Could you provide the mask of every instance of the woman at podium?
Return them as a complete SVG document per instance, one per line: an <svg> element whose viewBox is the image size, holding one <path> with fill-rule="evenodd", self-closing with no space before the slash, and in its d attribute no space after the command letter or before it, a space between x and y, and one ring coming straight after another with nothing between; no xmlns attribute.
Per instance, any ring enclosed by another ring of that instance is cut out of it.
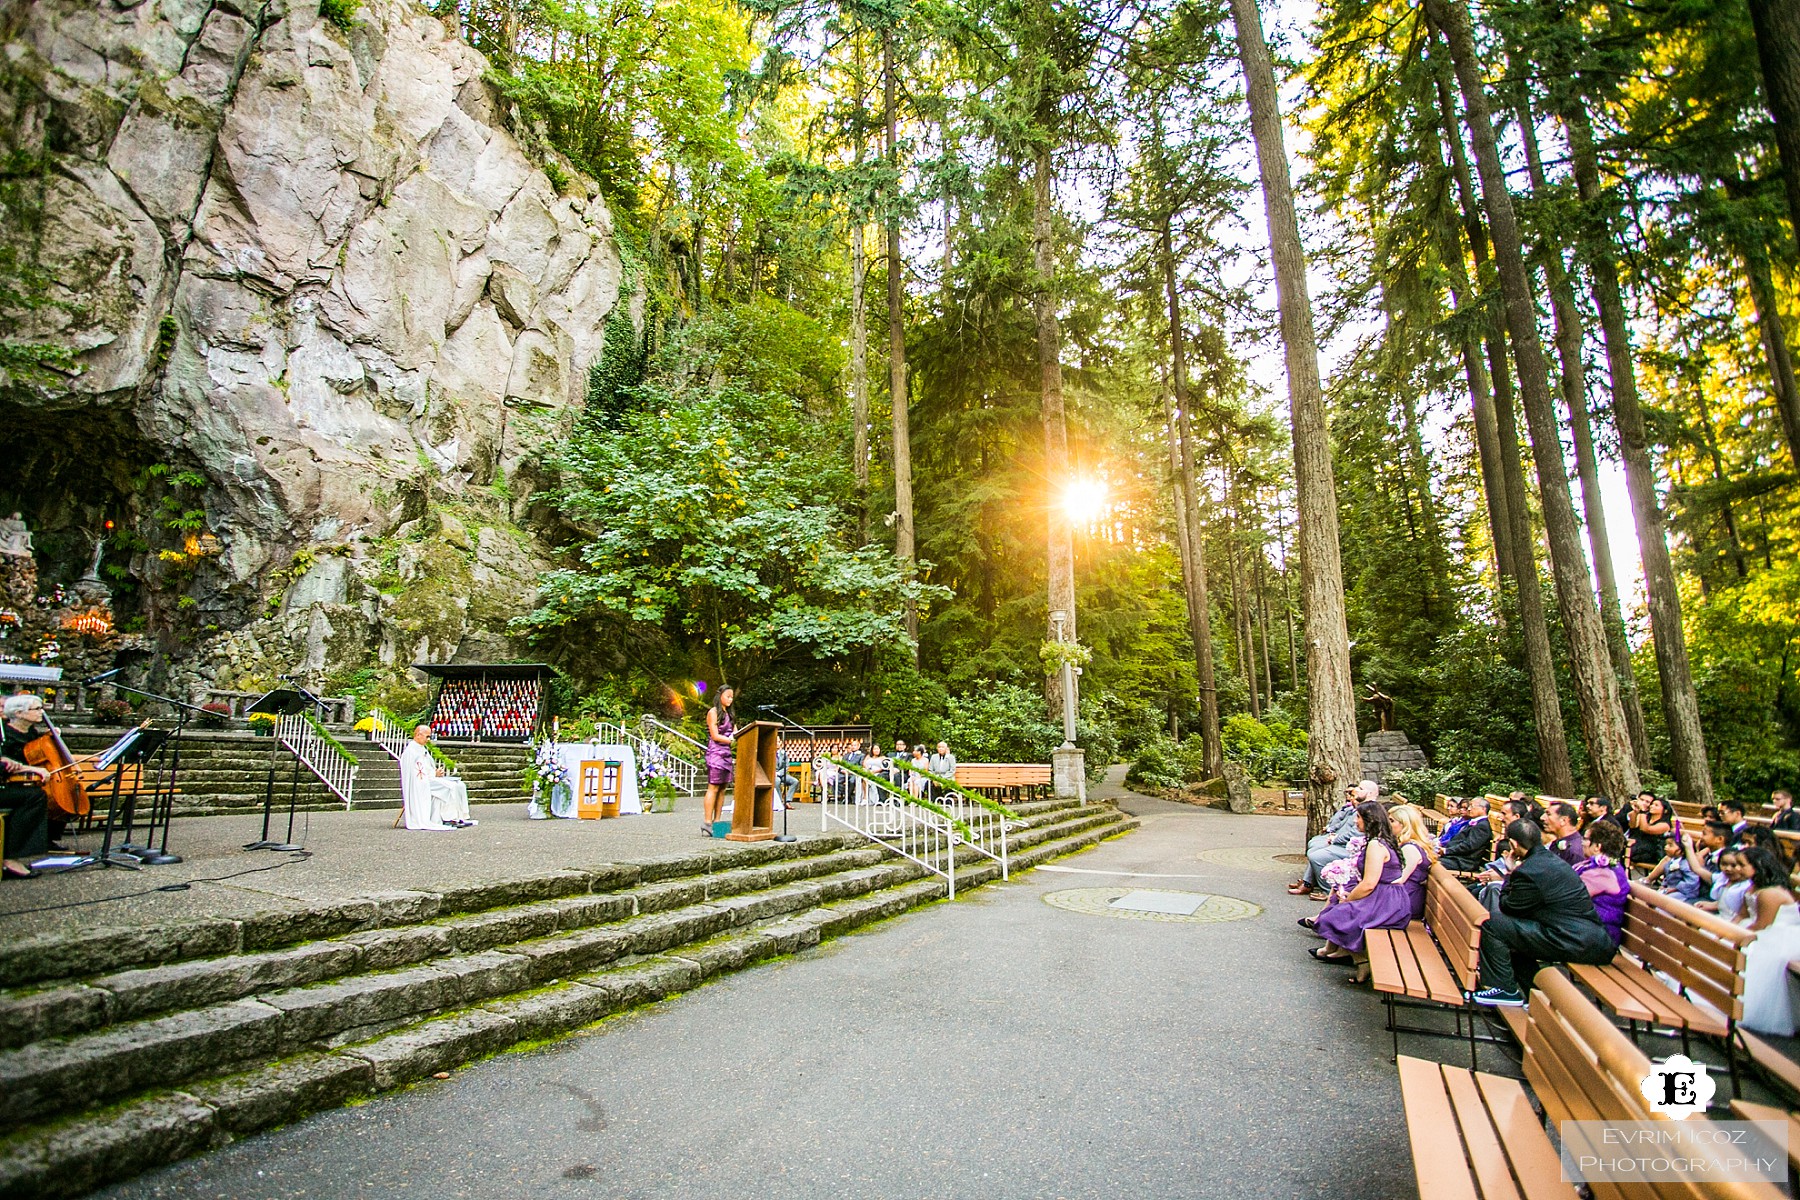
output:
<svg viewBox="0 0 1800 1200"><path fill-rule="evenodd" d="M706 836L712 836L714 822L719 821L723 792L733 784L735 717L732 707L735 697L735 689L725 685L718 692L715 702L707 711L706 721L708 737L705 754L709 783L704 797L702 833Z"/></svg>

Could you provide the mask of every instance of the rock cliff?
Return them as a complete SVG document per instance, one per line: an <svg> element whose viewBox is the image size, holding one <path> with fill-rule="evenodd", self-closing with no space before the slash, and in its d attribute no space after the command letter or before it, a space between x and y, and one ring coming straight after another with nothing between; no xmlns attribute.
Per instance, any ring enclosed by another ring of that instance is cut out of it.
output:
<svg viewBox="0 0 1800 1200"><path fill-rule="evenodd" d="M397 0L332 4L330 20L313 0L18 0L0 5L0 127L14 166L2 231L15 254L42 267L44 295L12 318L15 337L69 348L73 370L45 380L8 379L0 419L18 473L0 497L48 532L89 530L122 513L124 527L186 530L185 544L159 549L154 537L122 538L109 557L123 586L147 592L139 609L173 630L171 664L229 685L286 665L340 673L374 654L390 664L503 649L497 639L506 619L529 606L540 554L513 518L525 507L531 457L573 417L620 291L621 267L609 213L591 185L513 128L477 54L422 8ZM163 502L173 520L146 511L145 479L173 474L192 492Z"/></svg>

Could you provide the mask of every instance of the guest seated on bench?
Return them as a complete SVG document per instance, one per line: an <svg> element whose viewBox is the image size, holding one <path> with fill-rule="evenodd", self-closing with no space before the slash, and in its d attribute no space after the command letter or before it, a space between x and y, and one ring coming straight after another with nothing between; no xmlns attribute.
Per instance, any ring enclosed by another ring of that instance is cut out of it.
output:
<svg viewBox="0 0 1800 1200"><path fill-rule="evenodd" d="M1551 836L1550 849L1567 864L1574 868L1587 857L1584 839L1578 825L1578 811L1572 803L1565 801L1554 801L1545 809L1542 827Z"/></svg>
<svg viewBox="0 0 1800 1200"><path fill-rule="evenodd" d="M1715 880L1722 884L1716 890L1717 899L1699 901L1695 906L1705 911L1716 912L1720 917L1733 923L1742 923L1753 886L1753 869L1741 847L1728 847L1719 854Z"/></svg>
<svg viewBox="0 0 1800 1200"><path fill-rule="evenodd" d="M1483 927L1480 945L1480 980L1485 986L1471 995L1473 1003L1489 1006L1524 1007L1526 1000L1519 983L1532 981L1543 963L1610 964L1616 949L1585 886L1572 867L1543 845L1541 827L1522 819L1508 825L1505 836L1518 860L1501 889L1497 911Z"/></svg>
<svg viewBox="0 0 1800 1200"><path fill-rule="evenodd" d="M1438 842L1440 861L1451 872L1471 873L1479 870L1490 860L1492 847L1492 832L1488 816L1488 801L1483 797L1473 797L1464 802L1464 819L1452 823Z"/></svg>
<svg viewBox="0 0 1800 1200"><path fill-rule="evenodd" d="M1793 865L1786 848L1782 841L1770 827L1752 825L1744 832L1742 845L1745 849L1760 848L1769 852L1785 870L1791 871Z"/></svg>
<svg viewBox="0 0 1800 1200"><path fill-rule="evenodd" d="M1749 927L1757 932L1757 937L1745 949L1742 1026L1760 1032L1792 1037L1795 1031L1793 992L1796 985L1787 969L1789 960L1800 958L1800 914L1784 868L1766 849L1756 848L1741 852L1751 870L1752 890L1748 904Z"/></svg>
<svg viewBox="0 0 1800 1200"><path fill-rule="evenodd" d="M1357 832L1356 815L1358 802L1377 800L1379 793L1378 785L1372 781L1367 780L1346 789L1344 802L1328 821L1325 831L1309 840L1307 848L1308 868L1305 876L1288 887L1289 894L1310 895L1315 899L1326 899L1320 873L1328 864L1353 856L1349 844Z"/></svg>
<svg viewBox="0 0 1800 1200"><path fill-rule="evenodd" d="M1372 799L1357 806L1355 820L1367 840L1360 881L1338 902L1331 904L1317 916L1314 927L1328 944L1310 952L1316 960L1329 963L1356 961L1358 969L1348 982L1363 982L1368 973L1364 931L1374 928L1405 928L1422 907L1426 879L1430 864L1426 851L1429 843L1399 844L1385 807Z"/></svg>
<svg viewBox="0 0 1800 1200"><path fill-rule="evenodd" d="M1672 807L1649 790L1643 790L1630 803L1628 814L1628 840L1630 844L1630 861L1634 866L1652 867L1661 860L1664 841L1671 833L1674 814Z"/></svg>
<svg viewBox="0 0 1800 1200"><path fill-rule="evenodd" d="M1591 825L1587 837L1588 857L1575 869L1594 903L1599 918L1616 948L1621 941L1626 905L1630 892L1628 873L1624 862L1627 851L1625 835L1612 821L1598 820Z"/></svg>
<svg viewBox="0 0 1800 1200"><path fill-rule="evenodd" d="M1503 810L1509 823L1514 820L1529 820L1543 828L1545 824L1544 818L1545 810L1536 800L1520 792L1511 792Z"/></svg>
<svg viewBox="0 0 1800 1200"><path fill-rule="evenodd" d="M1699 897L1703 883L1689 864L1686 852L1680 839L1670 836L1664 839L1662 859L1652 868L1645 882L1664 894L1691 904Z"/></svg>

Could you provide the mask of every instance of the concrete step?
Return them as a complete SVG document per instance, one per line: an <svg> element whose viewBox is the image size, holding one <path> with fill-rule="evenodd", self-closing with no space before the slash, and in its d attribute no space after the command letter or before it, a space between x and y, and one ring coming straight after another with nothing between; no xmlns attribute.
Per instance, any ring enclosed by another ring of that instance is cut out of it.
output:
<svg viewBox="0 0 1800 1200"><path fill-rule="evenodd" d="M944 896L944 881L865 839L849 836L800 843L733 845L583 871L563 871L433 894L399 893L303 913L98 935L47 935L0 951L0 978L36 977L0 997L0 1125L0 1195L71 1196L159 1164L370 1092L398 1086L513 1044L568 1032L626 1008L691 988L714 975L799 948ZM1022 818L1011 843L1015 871L1136 826L1108 804L1077 808L1052 804ZM958 892L999 876L999 866L965 848ZM101 975L76 973L110 958L115 969ZM162 965L121 964L148 956Z"/></svg>

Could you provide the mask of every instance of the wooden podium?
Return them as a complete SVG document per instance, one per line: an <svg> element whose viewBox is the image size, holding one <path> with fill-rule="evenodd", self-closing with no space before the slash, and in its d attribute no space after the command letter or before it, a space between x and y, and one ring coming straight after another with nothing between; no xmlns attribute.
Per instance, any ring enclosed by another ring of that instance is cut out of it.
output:
<svg viewBox="0 0 1800 1200"><path fill-rule="evenodd" d="M776 765L779 723L770 721L756 721L742 727L736 734L733 808L731 829L725 840L740 842L772 840L776 837L773 823Z"/></svg>

